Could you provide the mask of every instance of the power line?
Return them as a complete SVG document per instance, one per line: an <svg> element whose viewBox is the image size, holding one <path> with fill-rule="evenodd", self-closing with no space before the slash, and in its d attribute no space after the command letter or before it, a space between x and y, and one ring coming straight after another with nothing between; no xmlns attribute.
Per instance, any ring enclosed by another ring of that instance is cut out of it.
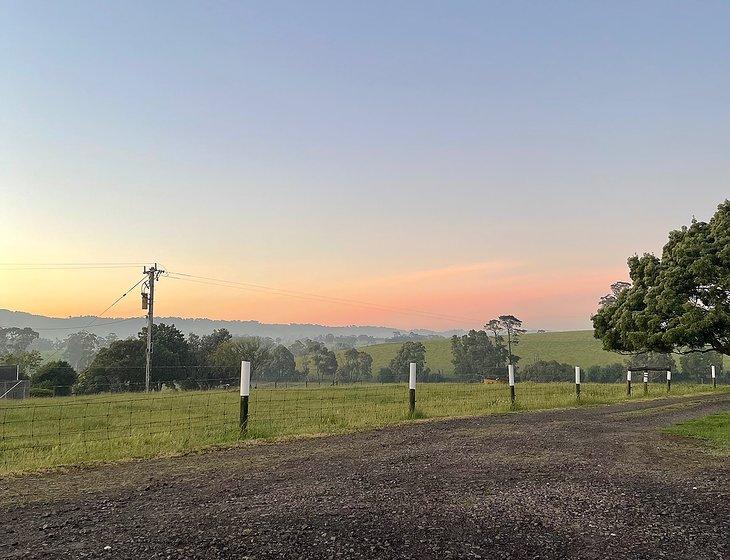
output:
<svg viewBox="0 0 730 560"><path fill-rule="evenodd" d="M143 277L130 288L120 296L111 304L103 311L99 314L95 316L96 318L89 326L91 326L97 319L101 317L113 307L127 295L135 288L145 280L145 277Z"/></svg>
<svg viewBox="0 0 730 560"><path fill-rule="evenodd" d="M116 299L103 311L97 315L95 317L89 324L83 326L78 330L84 330L93 326L100 318L120 301L129 293L146 279L146 276L144 276L120 296ZM60 347L45 359L49 361L57 355L65 347Z"/></svg>
<svg viewBox="0 0 730 560"><path fill-rule="evenodd" d="M36 263L24 262L13 262L9 263L0 263L0 266L61 266L113 266L117 265L124 266L129 266L133 265L136 266L143 265L146 263L138 262L50 262L42 263L34 262Z"/></svg>
<svg viewBox="0 0 730 560"><path fill-rule="evenodd" d="M480 324L481 320L470 317L438 313L390 306L363 301L284 289L246 282L232 281L171 271L167 271L169 278L205 284L264 292L311 301L352 305L382 311L389 311L409 315L413 315L451 321L468 321Z"/></svg>
<svg viewBox="0 0 730 560"><path fill-rule="evenodd" d="M389 311L408 315L412 315L451 321L460 321L481 322L481 320L470 317L449 315L432 312L401 308L348 299L331 297L266 287L259 285L251 285L229 281L213 279L201 280L178 277L179 273L171 273L176 275L168 278L202 284L262 292L310 301L351 305L381 311Z"/></svg>
<svg viewBox="0 0 730 560"><path fill-rule="evenodd" d="M0 263L0 271L44 270L88 270L107 269L111 270L120 269L136 268L140 265L128 264L42 264L22 264Z"/></svg>
<svg viewBox="0 0 730 560"><path fill-rule="evenodd" d="M64 327L52 327L42 328L30 327L36 331L52 331L75 330L80 330L98 327L108 325L131 321L136 320L143 320L145 317L132 317L130 318L119 319L102 323L96 323L84 326L85 325L79 325Z"/></svg>

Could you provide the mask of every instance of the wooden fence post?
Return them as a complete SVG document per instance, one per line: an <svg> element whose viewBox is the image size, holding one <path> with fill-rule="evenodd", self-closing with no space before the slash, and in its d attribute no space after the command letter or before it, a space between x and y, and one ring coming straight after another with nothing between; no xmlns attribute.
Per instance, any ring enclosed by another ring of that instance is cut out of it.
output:
<svg viewBox="0 0 730 560"><path fill-rule="evenodd" d="M249 409L251 364L247 361L241 361L241 368L240 393L240 411L239 420L241 432L245 432L247 429Z"/></svg>
<svg viewBox="0 0 730 560"><path fill-rule="evenodd" d="M629 371L628 369L626 378L627 384L627 396L631 396L631 389L632 373L630 369Z"/></svg>
<svg viewBox="0 0 730 560"><path fill-rule="evenodd" d="M514 405L515 403L515 380L514 367L511 363L508 367L508 381L510 389L510 396L511 404Z"/></svg>
<svg viewBox="0 0 730 560"><path fill-rule="evenodd" d="M413 415L415 413L416 393L416 379L417 369L416 363L412 362L410 363L409 378L409 415Z"/></svg>

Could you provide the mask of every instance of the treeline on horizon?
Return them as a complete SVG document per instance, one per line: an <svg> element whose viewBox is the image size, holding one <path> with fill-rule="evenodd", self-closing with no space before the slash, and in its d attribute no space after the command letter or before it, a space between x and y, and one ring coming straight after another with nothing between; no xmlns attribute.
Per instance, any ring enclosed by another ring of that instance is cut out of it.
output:
<svg viewBox="0 0 730 560"><path fill-rule="evenodd" d="M516 351L523 333L522 322L514 316L506 315L488 322L483 330L472 330L461 336L454 335L450 340L454 375L431 370L426 359L426 348L421 340L404 340L389 364L373 372L373 358L368 352L352 347L337 351L322 341L308 339L298 340L287 346L263 337L234 337L224 328L203 336L191 333L186 337L175 325L159 324L153 326L152 389L189 389L234 386L238 382L241 360L251 361L254 381L277 383L286 381L343 384L366 382L394 383L407 381L410 362L416 362L419 382L505 380L509 362L515 366L518 380L540 382L572 381L575 365L554 361L537 361L520 368L520 358ZM64 351L57 358L42 365L40 352L27 349L39 334L31 329L3 328L0 332L0 364L19 364L23 377L31 380L31 395L38 396L99 393L109 391L142 391L145 385L146 327L137 336L121 340L82 332L68 337ZM671 370L677 381L701 381L704 374L714 364L719 375L723 370L722 356L715 352L692 353L681 357L679 367L672 355L648 352L636 354L623 361L583 369L583 381L605 383L624 381L627 369L647 366Z"/></svg>

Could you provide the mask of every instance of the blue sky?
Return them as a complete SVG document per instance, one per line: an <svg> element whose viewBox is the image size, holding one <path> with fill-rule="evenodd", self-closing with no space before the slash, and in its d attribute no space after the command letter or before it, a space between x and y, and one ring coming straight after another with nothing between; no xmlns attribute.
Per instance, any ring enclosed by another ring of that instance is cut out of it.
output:
<svg viewBox="0 0 730 560"><path fill-rule="evenodd" d="M344 2L200 2L4 2L0 30L0 185L12 212L2 225L0 249L14 261L162 260L171 269L390 303L401 302L439 312L488 314L516 309L537 326L575 328L586 325L596 300L634 252L659 251L668 231L696 216L705 220L728 194L730 139L730 3ZM373 322L421 327L420 318L365 314L357 309L322 309L229 294L212 301L180 292L169 297L170 312L285 321ZM57 289L33 311L80 312L87 299L74 291L78 278L59 278ZM6 307L26 308L23 291L31 279L7 279ZM419 283L384 292L381 279L403 277L420 270ZM438 271L462 271L446 284ZM543 290L546 279L568 291ZM109 297L101 291L91 306Z"/></svg>

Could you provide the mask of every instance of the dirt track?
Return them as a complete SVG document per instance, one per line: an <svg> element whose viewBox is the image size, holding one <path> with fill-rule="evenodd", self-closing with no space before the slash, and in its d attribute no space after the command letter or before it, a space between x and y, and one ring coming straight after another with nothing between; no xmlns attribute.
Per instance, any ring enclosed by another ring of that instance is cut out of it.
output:
<svg viewBox="0 0 730 560"><path fill-rule="evenodd" d="M707 453L695 442L660 434L658 427L730 408L730 394L576 410L505 415L471 419L420 423L352 435L253 446L180 458L141 462L0 481L0 558L415 558L653 558L730 559L730 461Z"/></svg>

